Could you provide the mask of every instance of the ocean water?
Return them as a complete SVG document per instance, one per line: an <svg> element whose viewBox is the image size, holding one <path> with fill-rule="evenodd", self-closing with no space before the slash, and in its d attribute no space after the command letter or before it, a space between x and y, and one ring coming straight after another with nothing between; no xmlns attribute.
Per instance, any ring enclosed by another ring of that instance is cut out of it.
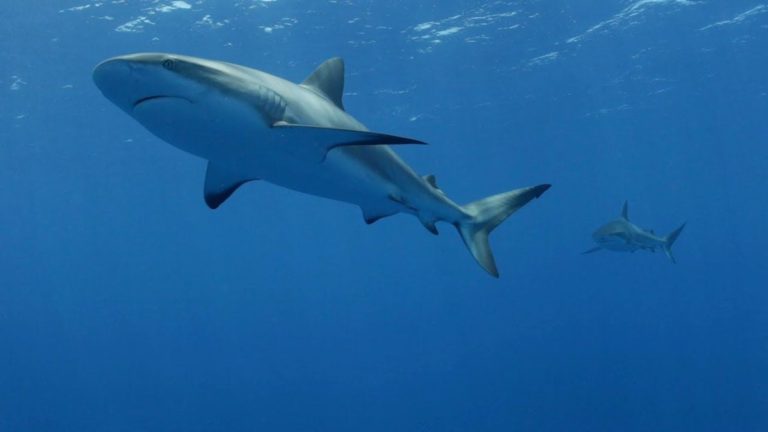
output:
<svg viewBox="0 0 768 432"><path fill-rule="evenodd" d="M151 0L3 0L0 4L0 308L0 431L766 431L768 425L768 5L761 0L465 1ZM91 81L93 66L108 57L149 50L231 61L299 82L327 57L343 56L347 64L345 108L372 130L418 138L431 144L396 149L418 173L435 173L442 189L460 203L519 187L551 182L553 188L511 217L490 238L502 278L492 279L472 260L452 227L440 224L441 236L430 236L414 217L399 215L366 226L358 208L254 181L244 186L217 211L207 209L201 193L206 163L159 140L106 100ZM674 248L678 263L648 252L580 254L592 246L591 231L619 214L626 199L632 221L663 234L688 221Z"/></svg>

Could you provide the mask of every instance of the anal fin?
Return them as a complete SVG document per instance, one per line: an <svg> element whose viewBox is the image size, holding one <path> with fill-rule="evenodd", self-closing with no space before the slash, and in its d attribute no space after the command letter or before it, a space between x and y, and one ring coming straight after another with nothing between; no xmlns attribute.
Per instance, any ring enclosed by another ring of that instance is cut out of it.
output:
<svg viewBox="0 0 768 432"><path fill-rule="evenodd" d="M418 212L417 215L418 219L427 230L434 235L439 235L439 231L437 229L435 225L437 221L433 216L426 214L422 212Z"/></svg>
<svg viewBox="0 0 768 432"><path fill-rule="evenodd" d="M204 189L204 196L206 204L212 209L216 209L225 201L243 184L250 181L257 180L257 178L247 177L241 175L225 167L218 166L209 161L207 168Z"/></svg>
<svg viewBox="0 0 768 432"><path fill-rule="evenodd" d="M423 225L428 231L434 235L439 235L439 232L436 227L435 222L431 221L423 221L424 220L421 221Z"/></svg>

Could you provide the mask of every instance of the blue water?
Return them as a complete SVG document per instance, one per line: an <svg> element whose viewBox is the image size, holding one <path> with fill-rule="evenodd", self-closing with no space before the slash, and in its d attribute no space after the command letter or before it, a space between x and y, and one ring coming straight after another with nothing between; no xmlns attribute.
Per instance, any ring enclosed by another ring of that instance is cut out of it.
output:
<svg viewBox="0 0 768 432"><path fill-rule="evenodd" d="M0 4L0 343L0 431L768 431L768 142L768 4L762 0L502 1L245 1L51 1L5 0ZM327 57L344 56L347 66L346 109L373 130L418 138L432 145L397 149L420 174L435 173L443 190L460 203L523 186L552 182L552 189L514 215L491 236L502 279L492 279L477 266L450 225L434 238L413 217L397 216L366 226L357 207L292 192L263 182L248 183L217 211L208 210L201 196L205 162L163 143L103 98L90 79L93 66L107 57L141 51L174 52L244 64L299 82ZM689 223L675 245L676 266L657 252L579 254L592 246L591 231L618 215L626 199L633 222L662 234Z"/></svg>

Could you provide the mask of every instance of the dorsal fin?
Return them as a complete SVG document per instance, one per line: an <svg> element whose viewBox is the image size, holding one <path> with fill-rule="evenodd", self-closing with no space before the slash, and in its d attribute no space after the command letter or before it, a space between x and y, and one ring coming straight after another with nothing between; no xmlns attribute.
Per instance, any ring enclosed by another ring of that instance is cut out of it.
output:
<svg viewBox="0 0 768 432"><path fill-rule="evenodd" d="M344 86L344 63L342 58L335 57L327 60L315 69L313 73L302 82L302 85L309 87L319 92L333 102L338 107L343 110L344 109L342 101Z"/></svg>
<svg viewBox="0 0 768 432"><path fill-rule="evenodd" d="M628 204L626 200L625 202L622 209L622 215L621 213L622 218L628 221L629 220L628 215Z"/></svg>

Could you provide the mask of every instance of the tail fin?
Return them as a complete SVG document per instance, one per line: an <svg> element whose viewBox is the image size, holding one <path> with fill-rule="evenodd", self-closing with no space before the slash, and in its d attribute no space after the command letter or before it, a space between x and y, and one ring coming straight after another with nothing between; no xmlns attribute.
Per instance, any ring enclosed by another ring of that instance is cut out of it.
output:
<svg viewBox="0 0 768 432"><path fill-rule="evenodd" d="M490 274L495 277L499 275L488 240L489 234L510 215L533 199L542 195L552 185L544 184L532 187L523 188L481 199L464 206L464 210L472 216L472 218L455 224L465 244L478 263Z"/></svg>
<svg viewBox="0 0 768 432"><path fill-rule="evenodd" d="M671 249L672 246L680 234L683 230L686 224L684 222L680 227L673 231L665 237L665 243L663 247L666 254L674 264L676 260L673 255Z"/></svg>

